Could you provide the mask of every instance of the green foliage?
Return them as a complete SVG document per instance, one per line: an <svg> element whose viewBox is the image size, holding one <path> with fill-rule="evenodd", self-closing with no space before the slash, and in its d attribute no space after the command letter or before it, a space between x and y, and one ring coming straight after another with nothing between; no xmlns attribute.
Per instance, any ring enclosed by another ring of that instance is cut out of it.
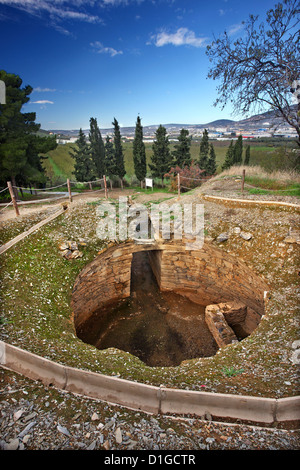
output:
<svg viewBox="0 0 300 470"><path fill-rule="evenodd" d="M114 147L109 136L107 134L105 144L105 165L107 177L108 175L110 179L117 174L117 165L115 155Z"/></svg>
<svg viewBox="0 0 300 470"><path fill-rule="evenodd" d="M250 159L250 145L247 145L246 147L245 154L244 165L249 165Z"/></svg>
<svg viewBox="0 0 300 470"><path fill-rule="evenodd" d="M115 117L113 123L114 129L114 147L115 151L116 167L116 175L120 177L122 179L125 175L126 173L124 161L124 157L121 138L120 128L117 120Z"/></svg>
<svg viewBox="0 0 300 470"><path fill-rule="evenodd" d="M228 148L226 153L225 160L222 166L222 171L228 169L233 165L234 159L234 147L233 140L232 140Z"/></svg>
<svg viewBox="0 0 300 470"><path fill-rule="evenodd" d="M104 144L99 127L98 126L96 118L90 118L90 130L89 134L90 146L91 157L93 161L96 172L96 176L101 179L105 173L105 151Z"/></svg>
<svg viewBox="0 0 300 470"><path fill-rule="evenodd" d="M242 135L239 135L237 140L235 143L234 147L233 164L238 165L242 164L243 143L243 140Z"/></svg>
<svg viewBox="0 0 300 470"><path fill-rule="evenodd" d="M224 367L222 371L227 377L230 377L235 376L244 372L244 369L236 369L232 366L228 367Z"/></svg>
<svg viewBox="0 0 300 470"><path fill-rule="evenodd" d="M210 151L208 161L207 163L206 174L211 176L215 174L217 169L216 160L216 155L215 150L213 144L210 144Z"/></svg>
<svg viewBox="0 0 300 470"><path fill-rule="evenodd" d="M0 80L4 81L6 88L6 104L0 104L0 171L2 183L6 182L8 178L11 179L13 185L19 184L36 183L44 183L46 179L39 154L55 148L56 144L55 136L51 137L43 137L37 134L41 125L35 123L36 116L35 113L22 113L22 108L24 104L28 103L33 88L28 85L22 88L22 80L19 76L0 70Z"/></svg>
<svg viewBox="0 0 300 470"><path fill-rule="evenodd" d="M175 149L172 153L172 154L174 161L174 165L182 168L185 166L189 166L191 163L191 155L190 151L191 143L191 137L189 137L189 131L185 129L181 129L180 134L178 138L178 144L175 144Z"/></svg>
<svg viewBox="0 0 300 470"><path fill-rule="evenodd" d="M209 145L208 132L205 128L200 144L200 151L199 164L200 168L206 171L207 169L209 154Z"/></svg>
<svg viewBox="0 0 300 470"><path fill-rule="evenodd" d="M141 181L145 179L147 172L145 145L143 141L143 130L140 117L138 115L137 119L135 131L135 136L133 144L133 158L135 174L138 180Z"/></svg>
<svg viewBox="0 0 300 470"><path fill-rule="evenodd" d="M168 137L166 132L166 128L160 125L155 134L156 138L152 146L153 153L151 162L149 166L152 172L153 176L160 177L163 183L164 175L170 170L172 163L172 159L169 146L169 142Z"/></svg>
<svg viewBox="0 0 300 470"><path fill-rule="evenodd" d="M90 149L87 143L86 138L81 128L80 128L79 132L79 136L76 142L77 145L71 153L71 154L75 161L74 169L74 173L76 180L81 182L88 181L95 179L95 174L96 170L91 154Z"/></svg>

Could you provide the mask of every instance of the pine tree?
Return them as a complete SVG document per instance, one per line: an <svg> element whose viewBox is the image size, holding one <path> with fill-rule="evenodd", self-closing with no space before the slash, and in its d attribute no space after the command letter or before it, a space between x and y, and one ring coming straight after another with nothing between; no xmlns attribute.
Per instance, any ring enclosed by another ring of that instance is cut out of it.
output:
<svg viewBox="0 0 300 470"><path fill-rule="evenodd" d="M155 134L156 138L152 146L153 153L152 158L152 162L149 166L152 172L153 176L161 178L163 186L164 175L170 171L172 164L172 160L170 151L169 146L169 142L168 137L166 132L166 128L160 125Z"/></svg>
<svg viewBox="0 0 300 470"><path fill-rule="evenodd" d="M6 91L6 104L0 104L0 181L4 186L9 178L14 186L20 183L24 185L29 182L38 183L44 183L46 179L39 154L45 152L55 149L57 145L55 136L47 137L43 137L36 135L41 126L35 122L36 116L34 112L26 113L22 112L23 105L30 101L30 95L33 89L28 85L22 88L23 80L17 75L9 73L0 69L0 80L5 83Z"/></svg>
<svg viewBox="0 0 300 470"><path fill-rule="evenodd" d="M243 144L242 135L239 135L239 136L234 146L234 154L233 163L234 165L238 165L242 164L242 160Z"/></svg>
<svg viewBox="0 0 300 470"><path fill-rule="evenodd" d="M225 160L222 166L222 171L228 169L233 165L234 157L234 147L233 140L231 140L231 142L228 148L226 153Z"/></svg>
<svg viewBox="0 0 300 470"><path fill-rule="evenodd" d="M146 154L145 149L145 145L143 141L143 128L141 124L141 120L138 115L137 119L135 131L135 137L133 143L133 158L135 174L138 180L140 181L142 187L142 182L145 178L147 173Z"/></svg>
<svg viewBox="0 0 300 470"><path fill-rule="evenodd" d="M245 152L244 166L245 165L249 165L250 157L250 145L247 145Z"/></svg>
<svg viewBox="0 0 300 470"><path fill-rule="evenodd" d="M85 135L80 127L79 136L76 142L76 146L72 153L70 152L71 156L75 159L74 170L74 174L77 181L83 182L92 181L95 177L95 166L93 161L91 155L90 149L87 143Z"/></svg>
<svg viewBox="0 0 300 470"><path fill-rule="evenodd" d="M210 145L210 150L209 157L207 165L207 169L206 171L207 175L214 175L216 172L217 167L216 162L216 156L214 147L211 143Z"/></svg>
<svg viewBox="0 0 300 470"><path fill-rule="evenodd" d="M123 187L123 177L124 177L126 173L124 161L124 157L122 145L121 138L120 128L117 120L114 118L113 124L114 128L114 147L115 151L116 169L116 174L121 180L121 184Z"/></svg>
<svg viewBox="0 0 300 470"><path fill-rule="evenodd" d="M112 178L117 175L117 168L115 154L114 147L112 142L109 136L107 134L105 144L105 165L106 173L110 180L110 184L112 188Z"/></svg>
<svg viewBox="0 0 300 470"><path fill-rule="evenodd" d="M203 134L200 145L200 150L199 165L200 169L205 170L207 170L208 157L209 153L209 146L208 131L205 129L203 133Z"/></svg>
<svg viewBox="0 0 300 470"><path fill-rule="evenodd" d="M189 136L189 131L185 129L182 129L178 138L178 144L175 144L175 149L172 154L174 160L173 164L182 168L185 166L190 166L191 162L190 145L191 147L191 139Z"/></svg>
<svg viewBox="0 0 300 470"><path fill-rule="evenodd" d="M99 127L98 127L96 118L90 118L90 129L89 136L91 156L95 166L96 172L97 177L102 178L105 173L105 151L104 144Z"/></svg>

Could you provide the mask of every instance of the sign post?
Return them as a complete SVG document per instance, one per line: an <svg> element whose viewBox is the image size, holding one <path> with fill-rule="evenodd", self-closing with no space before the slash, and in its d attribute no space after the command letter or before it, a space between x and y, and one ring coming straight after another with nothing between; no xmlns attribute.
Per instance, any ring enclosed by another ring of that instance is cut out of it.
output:
<svg viewBox="0 0 300 470"><path fill-rule="evenodd" d="M145 178L145 187L148 188L146 187L151 187L153 192L153 179L147 178Z"/></svg>

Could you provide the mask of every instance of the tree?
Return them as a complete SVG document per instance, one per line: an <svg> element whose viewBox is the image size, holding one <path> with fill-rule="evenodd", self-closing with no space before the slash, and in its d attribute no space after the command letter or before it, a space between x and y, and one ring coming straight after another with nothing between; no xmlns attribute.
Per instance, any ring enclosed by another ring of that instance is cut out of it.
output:
<svg viewBox="0 0 300 470"><path fill-rule="evenodd" d="M37 135L40 128L40 124L35 123L36 113L22 113L22 106L30 100L30 95L33 89L28 85L22 88L23 80L17 75L8 73L4 70L0 70L0 79L5 83L6 89L6 104L0 104L0 169L1 181L4 185L9 177L13 186L20 184L26 184L30 181L36 183L44 183L46 180L41 162L40 152L46 152L57 147L55 136L47 137L42 137Z"/></svg>
<svg viewBox="0 0 300 470"><path fill-rule="evenodd" d="M208 159L209 151L209 143L208 132L205 128L200 144L200 150L199 165L201 169L206 170L207 168Z"/></svg>
<svg viewBox="0 0 300 470"><path fill-rule="evenodd" d="M80 127L78 139L76 141L76 146L74 150L70 152L71 156L75 159L74 169L74 173L76 180L82 182L86 182L94 180L96 171L94 163L92 159L91 152L89 147L84 133Z"/></svg>
<svg viewBox="0 0 300 470"><path fill-rule="evenodd" d="M124 157L122 145L121 138L120 128L117 120L114 118L113 124L114 128L114 147L115 151L116 169L116 174L121 180L121 185L123 185L123 177L125 176L126 172L124 162Z"/></svg>
<svg viewBox="0 0 300 470"><path fill-rule="evenodd" d="M225 160L222 166L222 171L228 169L233 165L234 159L234 147L233 140L231 140L231 142L228 148L226 153Z"/></svg>
<svg viewBox="0 0 300 470"><path fill-rule="evenodd" d="M216 156L214 147L211 143L210 145L210 147L209 158L207 164L206 173L211 176L212 174L213 176L216 172L217 167L216 162Z"/></svg>
<svg viewBox="0 0 300 470"><path fill-rule="evenodd" d="M104 144L99 127L98 126L96 118L90 118L90 130L89 135L90 147L91 157L95 166L96 174L101 179L105 173L105 151Z"/></svg>
<svg viewBox="0 0 300 470"><path fill-rule="evenodd" d="M145 145L143 141L143 128L141 124L141 120L138 115L137 119L135 131L135 137L133 143L133 158L135 174L137 178L141 183L145 179L147 172Z"/></svg>
<svg viewBox="0 0 300 470"><path fill-rule="evenodd" d="M112 189L112 180L113 176L117 175L117 167L114 148L113 144L109 136L109 135L106 136L105 147L105 165L106 173L110 180L110 184Z"/></svg>
<svg viewBox="0 0 300 470"><path fill-rule="evenodd" d="M178 167L182 168L185 166L190 166L191 162L190 145L191 147L191 139L189 136L189 131L185 129L181 129L180 134L178 138L178 144L175 144L175 149L172 154L175 166L180 166Z"/></svg>
<svg viewBox="0 0 300 470"><path fill-rule="evenodd" d="M245 165L249 165L250 157L250 145L247 145L245 152L244 166Z"/></svg>
<svg viewBox="0 0 300 470"><path fill-rule="evenodd" d="M219 95L214 105L221 105L223 109L229 101L233 104L234 111L238 112L247 113L255 107L257 111L269 109L274 110L277 116L294 128L298 135L297 142L300 147L300 69L299 44L300 40L299 23L299 0L285 0L266 12L266 20L258 25L258 16L251 15L244 25L243 35L234 42L226 30L220 38L214 40L207 48L206 52L212 64L207 77L221 82L217 89ZM294 104L298 98L298 104Z"/></svg>
<svg viewBox="0 0 300 470"><path fill-rule="evenodd" d="M153 176L161 178L163 186L164 175L170 170L172 164L172 160L170 151L169 146L169 142L166 130L166 128L160 125L155 133L156 138L152 146L153 153L152 157L151 162L149 166L152 172Z"/></svg>
<svg viewBox="0 0 300 470"><path fill-rule="evenodd" d="M233 164L238 165L242 164L243 143L242 136L243 135L239 135L237 140L234 146L234 153Z"/></svg>

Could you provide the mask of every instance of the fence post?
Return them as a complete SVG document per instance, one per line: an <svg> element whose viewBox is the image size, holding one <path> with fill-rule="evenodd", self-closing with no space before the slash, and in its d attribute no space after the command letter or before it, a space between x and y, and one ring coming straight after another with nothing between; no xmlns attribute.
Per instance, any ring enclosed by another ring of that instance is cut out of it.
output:
<svg viewBox="0 0 300 470"><path fill-rule="evenodd" d="M243 169L242 180L242 188L241 186L242 194L244 190L245 176L245 169Z"/></svg>
<svg viewBox="0 0 300 470"><path fill-rule="evenodd" d="M12 201L16 214L16 216L18 216L20 215L18 206L14 193L11 182L9 182L11 181L7 182L8 187Z"/></svg>
<svg viewBox="0 0 300 470"><path fill-rule="evenodd" d="M71 204L72 201L72 195L71 190L69 177L67 180L67 184L69 196L69 200Z"/></svg>
<svg viewBox="0 0 300 470"><path fill-rule="evenodd" d="M180 198L180 175L178 172L177 176L178 184L178 198Z"/></svg>
<svg viewBox="0 0 300 470"><path fill-rule="evenodd" d="M106 200L108 196L107 193L107 185L106 176L104 175L103 177L104 181L105 195Z"/></svg>

